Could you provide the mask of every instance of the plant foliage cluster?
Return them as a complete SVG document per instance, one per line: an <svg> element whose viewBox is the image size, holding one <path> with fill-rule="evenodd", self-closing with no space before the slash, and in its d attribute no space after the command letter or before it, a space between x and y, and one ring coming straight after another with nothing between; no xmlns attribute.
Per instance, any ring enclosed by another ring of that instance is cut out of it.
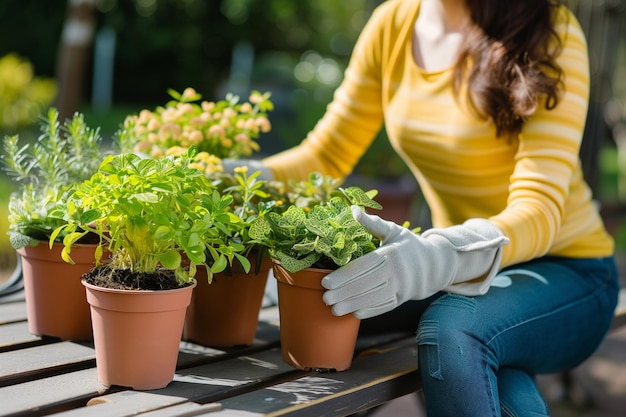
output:
<svg viewBox="0 0 626 417"><path fill-rule="evenodd" d="M88 178L97 171L104 155L100 147L102 139L97 128L91 128L85 124L83 115L78 113L61 125L56 108L51 108L41 124L41 134L34 144L21 144L18 135L6 136L4 142L4 153L1 159L3 169L19 184L19 189L11 195L9 203L9 234L11 245L16 249L35 244L40 240L47 240L53 230L64 223L65 209L65 202L73 186Z"/></svg>
<svg viewBox="0 0 626 417"><path fill-rule="evenodd" d="M241 253L244 245L231 240L235 231L240 227L241 221L230 209L233 199L231 195L222 195L200 171L189 166L195 155L195 149L191 148L187 154L177 157L171 156L160 159L143 158L131 153L107 156L99 169L91 178L76 186L68 204L69 222L52 233L51 242L59 232L65 232L63 258L71 263L71 246L88 233L96 234L100 241L96 256L99 264L105 251L111 252L111 259L107 261L111 269L127 269L133 272L152 272L161 267L175 272L178 282L182 284L191 281L199 265L205 265L210 273L222 272L236 258L249 269L250 265Z"/></svg>
<svg viewBox="0 0 626 417"><path fill-rule="evenodd" d="M291 204L283 213L269 212L265 216L257 218L252 224L249 231L250 236L261 244L268 247L271 257L279 261L286 270L294 272L310 267L335 269L375 249L380 241L354 219L351 212L351 206L355 205L361 208L382 209L381 205L372 199L376 194L375 189L367 192L358 187L335 188L320 200L304 200L308 203L304 205ZM321 185L325 179L318 173L313 173L304 189L315 190L320 188L312 188L311 184Z"/></svg>
<svg viewBox="0 0 626 417"><path fill-rule="evenodd" d="M134 151L156 158L184 153L192 146L199 150L193 162L196 168L200 169L207 175L221 168L220 160L224 158L236 158L247 157L260 150L258 139L260 134L269 132L272 128L266 113L274 109L269 93L251 92L247 101L241 101L239 96L229 93L224 100L214 101L201 100L202 96L189 86L181 93L171 89L167 91L173 99L153 110L144 109L135 115L130 115L125 118L122 129L118 133L121 151Z"/></svg>

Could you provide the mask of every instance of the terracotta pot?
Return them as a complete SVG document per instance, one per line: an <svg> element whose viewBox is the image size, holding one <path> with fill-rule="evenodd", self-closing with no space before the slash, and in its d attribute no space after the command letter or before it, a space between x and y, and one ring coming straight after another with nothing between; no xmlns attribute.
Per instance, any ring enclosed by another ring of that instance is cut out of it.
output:
<svg viewBox="0 0 626 417"><path fill-rule="evenodd" d="M218 347L230 347L240 345L251 345L254 340L258 324L258 319L269 271L271 267L271 261L265 258L257 275L253 271L248 274L241 270L234 270L230 276L223 273L214 275L212 283L208 284L207 273L205 267L199 267L196 276L198 284L193 293L191 302L187 310L183 334L183 339L195 342L205 346Z"/></svg>
<svg viewBox="0 0 626 417"><path fill-rule="evenodd" d="M329 306L325 305L322 299L324 289L321 284L322 278L332 271L323 269L308 268L293 274L287 271L278 263L273 264L274 275L278 282L278 304L279 308L282 358L286 363L298 369L333 370L340 371L348 369L351 365L360 324L360 320L350 314L338 317L333 315Z"/></svg>
<svg viewBox="0 0 626 417"><path fill-rule="evenodd" d="M92 340L92 332L89 306L85 297L85 290L81 283L81 276L95 266L94 253L96 245L76 245L71 252L71 256L76 264L69 264L62 260L61 255L62 244L54 244L51 251L47 242L42 242L36 246L29 246L16 250L21 255L29 331L35 335L56 337L66 340Z"/></svg>
<svg viewBox="0 0 626 417"><path fill-rule="evenodd" d="M190 302L192 292L195 284L174 290L152 291L124 290L104 288L83 282L91 309L96 357L97 374L100 382L107 386L118 385L140 390L156 389L165 387L172 381L175 372L186 309Z"/></svg>

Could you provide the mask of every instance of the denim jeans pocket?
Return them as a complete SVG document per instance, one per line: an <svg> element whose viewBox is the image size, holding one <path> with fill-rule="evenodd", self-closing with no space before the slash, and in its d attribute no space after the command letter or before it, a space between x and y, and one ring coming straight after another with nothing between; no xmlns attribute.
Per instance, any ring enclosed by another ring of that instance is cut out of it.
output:
<svg viewBox="0 0 626 417"><path fill-rule="evenodd" d="M420 324L417 336L418 348L418 352L423 352L422 357L428 358L427 368L430 376L438 380L442 380L443 376L441 370L439 355L439 347L437 334L438 332L438 321L424 320Z"/></svg>

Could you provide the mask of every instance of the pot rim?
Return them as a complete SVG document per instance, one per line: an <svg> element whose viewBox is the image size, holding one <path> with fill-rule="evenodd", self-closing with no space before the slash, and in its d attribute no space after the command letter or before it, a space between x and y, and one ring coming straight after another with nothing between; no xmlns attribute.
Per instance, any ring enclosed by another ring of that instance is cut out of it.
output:
<svg viewBox="0 0 626 417"><path fill-rule="evenodd" d="M91 284L85 281L85 279L81 279L81 284L86 287L92 289L104 292L111 293L137 293L148 294L153 293L158 294L170 292L174 292L185 291L190 288L194 288L197 284L197 280L194 278L192 278L192 283L183 287L165 290L157 290L127 289L109 288Z"/></svg>

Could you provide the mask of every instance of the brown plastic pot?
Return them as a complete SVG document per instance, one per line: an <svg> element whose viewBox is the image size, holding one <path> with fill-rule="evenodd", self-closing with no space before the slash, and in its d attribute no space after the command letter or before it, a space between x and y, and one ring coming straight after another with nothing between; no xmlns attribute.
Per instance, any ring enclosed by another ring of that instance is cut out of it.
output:
<svg viewBox="0 0 626 417"><path fill-rule="evenodd" d="M360 321L351 314L340 316L333 315L330 307L323 302L322 297L325 290L321 284L322 278L332 271L324 269L308 268L293 274L284 269L279 263L275 262L273 266L274 275L278 285L278 302L280 318L281 348L283 361L297 369L310 370L328 370L343 371L351 366L360 325Z"/></svg>
<svg viewBox="0 0 626 417"><path fill-rule="evenodd" d="M51 251L47 242L42 242L36 246L28 246L17 250L21 257L29 331L34 335L56 337L65 340L83 341L92 339L92 332L89 306L86 300L84 288L81 284L81 277L95 265L94 254L96 245L76 245L71 251L71 257L76 264L67 263L61 259L62 244L55 243Z"/></svg>
<svg viewBox="0 0 626 417"><path fill-rule="evenodd" d="M230 276L223 273L213 275L213 281L209 284L207 278L207 270L203 267L199 267L196 276L198 284L194 290L185 321L183 339L212 347L229 347L241 345L251 345L254 341L258 324L259 313L271 264L270 259L264 259L257 275L252 272L248 274L241 270L234 270Z"/></svg>
<svg viewBox="0 0 626 417"><path fill-rule="evenodd" d="M173 379L176 367L186 308L189 304L195 284L178 289L157 291L123 290L104 288L83 282L91 309L96 357L97 376L100 382L107 386L117 385L140 390L158 389L167 386Z"/></svg>

